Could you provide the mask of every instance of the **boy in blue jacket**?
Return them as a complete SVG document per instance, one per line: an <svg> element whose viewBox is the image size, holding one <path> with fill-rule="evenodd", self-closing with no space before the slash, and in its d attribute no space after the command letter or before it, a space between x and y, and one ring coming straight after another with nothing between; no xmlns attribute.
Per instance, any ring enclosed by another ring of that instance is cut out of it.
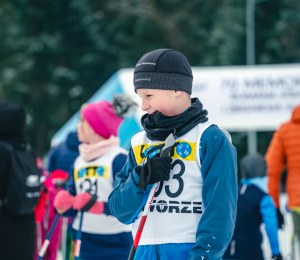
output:
<svg viewBox="0 0 300 260"><path fill-rule="evenodd" d="M236 149L231 143L230 134L208 121L207 112L197 98L191 98L193 76L191 68L185 56L177 51L169 49L159 49L146 54L140 59L135 68L134 75L134 83L135 91L142 99L142 110L148 112L140 119L144 130L133 137L131 141L131 148L127 162L121 172L117 174L113 191L109 197L109 204L112 214L121 222L127 224L133 224L133 236L135 236L148 195L153 184L159 183L134 259L183 259L220 260L231 239L235 225L237 198L237 174ZM157 157L158 150L152 152L148 160L147 155L149 150L158 145L162 144L171 132L175 135L176 143L168 156Z"/></svg>
<svg viewBox="0 0 300 260"><path fill-rule="evenodd" d="M277 260L283 260L279 250L278 233L278 223L275 205L270 195L268 195L267 186L268 181L266 176L267 170L266 162L263 156L259 154L251 154L244 157L241 162L241 173L243 178L239 189L237 209L237 216L235 229L233 237L222 259L254 260L252 259L260 260L264 259L261 247L262 241L262 235L260 229L260 225L264 223L271 247L272 253L272 259Z"/></svg>

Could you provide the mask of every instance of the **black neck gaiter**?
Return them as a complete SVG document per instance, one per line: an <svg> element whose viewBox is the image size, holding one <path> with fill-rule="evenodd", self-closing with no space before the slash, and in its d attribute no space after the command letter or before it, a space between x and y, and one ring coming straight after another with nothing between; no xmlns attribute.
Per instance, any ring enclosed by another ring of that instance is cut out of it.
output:
<svg viewBox="0 0 300 260"><path fill-rule="evenodd" d="M184 112L178 115L174 116L166 116L161 113L157 111L150 115L148 114L143 115L141 119L141 123L145 131L147 136L150 140L155 141L153 140L163 141L167 138L170 133L174 133L176 130L176 136L179 137L187 133L198 124L208 121L207 115L208 115L207 110L203 110L203 106L198 98L192 98L192 105Z"/></svg>

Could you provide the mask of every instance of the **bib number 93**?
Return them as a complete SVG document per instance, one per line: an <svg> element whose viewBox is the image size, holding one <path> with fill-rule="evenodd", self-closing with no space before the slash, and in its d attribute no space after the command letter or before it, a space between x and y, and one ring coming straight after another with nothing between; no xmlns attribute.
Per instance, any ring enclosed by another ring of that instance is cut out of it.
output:
<svg viewBox="0 0 300 260"><path fill-rule="evenodd" d="M164 185L164 182L160 182L160 184L159 188L155 194L154 198L155 197L158 197L160 194L163 188L164 187L165 187L165 191L168 197L173 198L179 197L184 188L184 182L182 178L183 175L185 171L185 165L183 161L178 159L172 163L171 167L172 171L176 165L180 165L180 169L179 173L173 175L173 179L177 180L179 184L179 186L176 192L171 192L170 187L170 185Z"/></svg>

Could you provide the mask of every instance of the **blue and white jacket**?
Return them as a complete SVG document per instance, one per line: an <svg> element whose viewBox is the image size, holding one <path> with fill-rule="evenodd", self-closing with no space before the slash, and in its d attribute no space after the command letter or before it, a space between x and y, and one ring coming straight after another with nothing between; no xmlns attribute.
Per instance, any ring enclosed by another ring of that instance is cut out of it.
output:
<svg viewBox="0 0 300 260"><path fill-rule="evenodd" d="M196 233L195 243L162 243L150 245L142 245L138 247L135 258L144 260L151 259L183 259L220 260L222 257L232 237L235 225L237 198L237 171L236 150L224 132L215 125L210 125L203 133L201 137L201 147L197 147L201 163L201 174L203 179L202 196L202 201L205 209L201 218L197 226L195 226ZM145 191L138 188L137 184L139 180L139 176L134 168L138 165L134 154L133 147L131 147L127 163L121 171L116 177L114 189L109 198L109 204L112 214L116 217L123 223L129 224L135 221L146 202L151 186L150 184Z"/></svg>
<svg viewBox="0 0 300 260"><path fill-rule="evenodd" d="M79 187L90 185L91 193L97 194L100 200L104 202L104 212L100 215L92 214L88 212L84 213L82 226L80 256L81 260L89 260L93 259L102 260L127 260L133 241L131 231L130 233L131 228L120 228L121 223L118 222L112 215L107 202L107 198L113 187L113 186L108 185L110 179L113 183L116 175L116 174L121 171L127 159L127 155L123 153L119 153L113 158L111 158L112 164L111 166L109 160L105 160L106 164L99 164L99 158L89 162L87 162L74 171L65 188L74 196L79 192L85 189L85 187ZM64 214L64 216L73 217L77 216L74 221L72 229L74 241L76 239L77 229L79 228L74 228L75 221L81 216L76 210L71 209ZM95 175L97 178L91 178ZM78 157L76 161L81 158Z"/></svg>
<svg viewBox="0 0 300 260"><path fill-rule="evenodd" d="M268 236L273 255L280 255L278 236L278 223L275 205L270 195L267 194L267 177L254 177L256 178L242 179L239 189L236 226L233 237L224 255L224 259L264 259L261 247L262 241L262 235L260 229L260 225L264 222L266 232Z"/></svg>

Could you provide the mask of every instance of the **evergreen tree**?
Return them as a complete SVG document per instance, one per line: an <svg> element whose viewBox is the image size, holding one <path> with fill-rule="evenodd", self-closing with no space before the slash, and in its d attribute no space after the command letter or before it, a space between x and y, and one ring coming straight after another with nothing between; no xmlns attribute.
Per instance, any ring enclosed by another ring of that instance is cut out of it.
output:
<svg viewBox="0 0 300 260"><path fill-rule="evenodd" d="M62 0L58 1L42 0L21 0L15 1L1 0L0 5L0 93L1 97L24 106L28 115L27 119L29 140L43 155L47 152L52 136L109 77L120 68L133 67L143 54L158 48L170 48L179 50L186 55L192 66L244 65L246 63L245 12L246 0L192 0L184 2L177 0L147 0L143 1L133 0ZM300 58L299 48L300 44L300 8L297 0L272 0L256 5L256 60L258 64L290 63L299 62Z"/></svg>

